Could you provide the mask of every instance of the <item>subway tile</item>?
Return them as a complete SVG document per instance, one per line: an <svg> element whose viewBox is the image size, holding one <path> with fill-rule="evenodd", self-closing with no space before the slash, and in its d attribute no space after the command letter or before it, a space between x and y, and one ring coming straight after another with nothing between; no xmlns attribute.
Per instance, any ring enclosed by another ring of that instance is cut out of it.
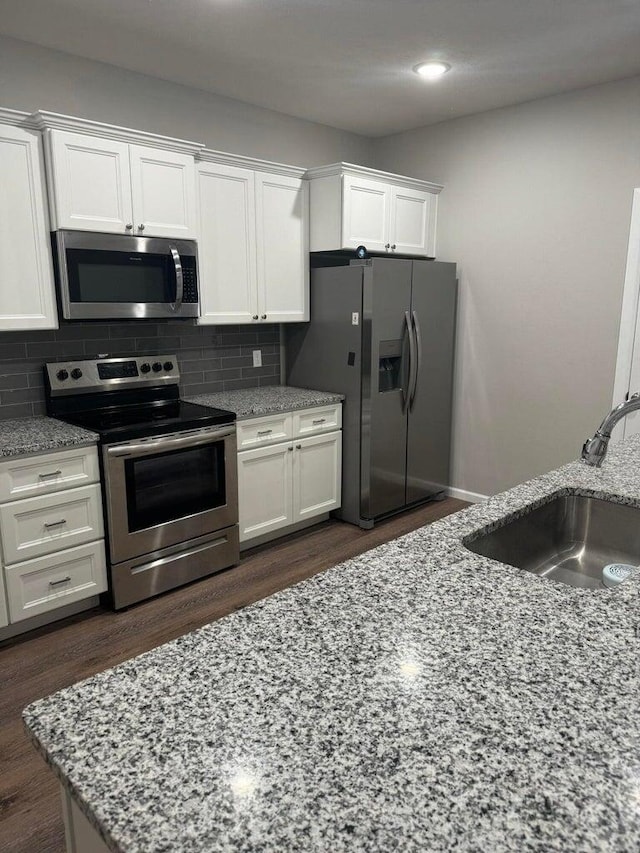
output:
<svg viewBox="0 0 640 853"><path fill-rule="evenodd" d="M0 361L3 360L26 358L26 343L14 342L12 343L0 343Z"/></svg>
<svg viewBox="0 0 640 853"><path fill-rule="evenodd" d="M183 392L184 396L195 396L201 394L213 393L224 390L224 384L221 380L216 382L206 382L199 384L190 385L184 387Z"/></svg>
<svg viewBox="0 0 640 853"><path fill-rule="evenodd" d="M222 381L242 378L242 368L232 368L234 369L204 371L204 381Z"/></svg>
<svg viewBox="0 0 640 853"><path fill-rule="evenodd" d="M33 416L34 411L31 403L22 403L24 404L8 405L0 405L0 419L20 418Z"/></svg>
<svg viewBox="0 0 640 853"><path fill-rule="evenodd" d="M237 346L245 344L252 344L257 343L258 339L257 334L253 332L254 333L225 333L220 336L220 341L223 346Z"/></svg>
<svg viewBox="0 0 640 853"><path fill-rule="evenodd" d="M244 379L231 380L223 383L225 391L230 390L237 390L252 387L256 387L257 383L255 379L246 379L242 378Z"/></svg>
<svg viewBox="0 0 640 853"><path fill-rule="evenodd" d="M227 369L235 367L248 367L252 366L252 360L251 356L241 356L233 358L222 358L222 368Z"/></svg>
<svg viewBox="0 0 640 853"><path fill-rule="evenodd" d="M0 392L17 389L25 389L29 387L29 374L25 373L17 373L9 375L0 375Z"/></svg>
<svg viewBox="0 0 640 853"><path fill-rule="evenodd" d="M32 404L33 410L33 414L37 416L38 415L46 415L46 406L44 398L42 400L34 401Z"/></svg>
<svg viewBox="0 0 640 853"><path fill-rule="evenodd" d="M136 351L140 353L150 353L169 354L180 349L180 338L167 337L162 339L157 338L151 339L136 339Z"/></svg>
<svg viewBox="0 0 640 853"><path fill-rule="evenodd" d="M259 383L260 387L266 386L279 385L280 381L279 376L273 377L265 376L267 377L260 377Z"/></svg>
<svg viewBox="0 0 640 853"><path fill-rule="evenodd" d="M94 358L100 355L103 356L106 354L113 357L128 355L135 356L136 352L136 339L132 338L114 339L102 339L85 342L85 357L89 359Z"/></svg>
<svg viewBox="0 0 640 853"><path fill-rule="evenodd" d="M4 406L26 403L30 403L42 399L43 395L41 389L33 388L27 389L8 390L0 392L0 403Z"/></svg>
<svg viewBox="0 0 640 853"><path fill-rule="evenodd" d="M116 323L108 325L108 336L112 338L158 338L159 336L157 323L142 323L132 322L130 323Z"/></svg>
<svg viewBox="0 0 640 853"><path fill-rule="evenodd" d="M251 367L242 369L242 378L258 377L267 376L272 376L276 374L274 367L275 366L269 365L261 367Z"/></svg>
<svg viewBox="0 0 640 853"><path fill-rule="evenodd" d="M203 371L188 372L181 371L180 376L180 386L183 387L190 384L199 384L205 381L205 375Z"/></svg>
<svg viewBox="0 0 640 853"><path fill-rule="evenodd" d="M55 339L62 341L83 340L95 338L108 338L110 325L101 323L71 323L61 325L60 329L55 332Z"/></svg>
<svg viewBox="0 0 640 853"><path fill-rule="evenodd" d="M206 352L210 352L219 358L231 357L240 356L242 353L242 348L238 346L239 347L218 347L210 350L206 350Z"/></svg>
<svg viewBox="0 0 640 853"><path fill-rule="evenodd" d="M40 359L31 361L25 358L17 361L4 361L0 360L0 375L8 375L18 373L27 373L36 369L41 366L42 363Z"/></svg>
<svg viewBox="0 0 640 853"><path fill-rule="evenodd" d="M76 358L83 358L85 353L83 341L64 342L60 341L55 342L37 343L27 343L27 355L31 359L41 358L45 360L51 360L55 359L70 360Z"/></svg>

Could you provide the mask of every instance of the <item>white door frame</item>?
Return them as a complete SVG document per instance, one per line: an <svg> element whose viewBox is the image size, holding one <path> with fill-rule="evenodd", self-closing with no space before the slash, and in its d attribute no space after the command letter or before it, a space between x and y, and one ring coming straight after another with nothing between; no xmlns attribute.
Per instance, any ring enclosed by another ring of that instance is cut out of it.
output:
<svg viewBox="0 0 640 853"><path fill-rule="evenodd" d="M633 190L633 199L621 315L612 406L618 405L625 397L629 389L632 370L633 353L636 337L640 335L640 318L639 314L640 300L640 187Z"/></svg>

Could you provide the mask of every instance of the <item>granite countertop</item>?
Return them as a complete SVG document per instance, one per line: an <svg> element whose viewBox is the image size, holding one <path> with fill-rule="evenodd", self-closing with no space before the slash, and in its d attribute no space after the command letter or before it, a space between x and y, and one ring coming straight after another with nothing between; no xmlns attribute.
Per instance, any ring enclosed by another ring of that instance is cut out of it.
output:
<svg viewBox="0 0 640 853"><path fill-rule="evenodd" d="M97 434L86 429L44 416L35 417L0 420L0 457L5 458L32 453L59 450L74 446L90 445L97 442L99 438Z"/></svg>
<svg viewBox="0 0 640 853"><path fill-rule="evenodd" d="M341 394L280 385L249 388L238 390L199 395L187 398L190 402L235 412L238 419L267 415L272 413L310 408L341 402L344 398Z"/></svg>
<svg viewBox="0 0 640 853"><path fill-rule="evenodd" d="M640 506L640 436L612 449L601 470L575 462L389 543L146 654L29 706L23 713L31 739L113 851L128 853L207 853L211 851L382 851L635 851L640 849L640 721L638 710L640 579L636 576L615 590L572 588L473 554L462 546L462 538L548 496L569 489Z"/></svg>

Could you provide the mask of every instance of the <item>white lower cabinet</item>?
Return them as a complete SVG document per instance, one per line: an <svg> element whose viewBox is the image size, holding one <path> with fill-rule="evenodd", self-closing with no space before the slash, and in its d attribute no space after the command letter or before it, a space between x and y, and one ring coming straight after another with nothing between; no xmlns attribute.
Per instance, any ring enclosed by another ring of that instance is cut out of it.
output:
<svg viewBox="0 0 640 853"><path fill-rule="evenodd" d="M293 449L290 443L284 443L242 452L238 454L238 486L240 537L241 541L272 532L293 523L293 494L292 471Z"/></svg>
<svg viewBox="0 0 640 853"><path fill-rule="evenodd" d="M90 598L107 589L102 503L96 447L84 447L8 459L0 462L0 533L4 563L0 573L0 628L50 612L54 618L56 609Z"/></svg>
<svg viewBox="0 0 640 853"><path fill-rule="evenodd" d="M341 405L240 421L238 425L239 447L247 446L240 437L244 436L247 443L259 436L260 445L238 452L239 515L241 543L314 519L339 507L341 500ZM282 434L288 437L283 441Z"/></svg>
<svg viewBox="0 0 640 853"><path fill-rule="evenodd" d="M12 623L34 616L99 593L105 590L105 556L103 540L87 544L11 566L5 570L7 595L10 619Z"/></svg>
<svg viewBox="0 0 640 853"><path fill-rule="evenodd" d="M303 439L294 445L293 460L293 482L294 486L293 503L293 523L337 509L341 502L341 432L333 432L325 435Z"/></svg>

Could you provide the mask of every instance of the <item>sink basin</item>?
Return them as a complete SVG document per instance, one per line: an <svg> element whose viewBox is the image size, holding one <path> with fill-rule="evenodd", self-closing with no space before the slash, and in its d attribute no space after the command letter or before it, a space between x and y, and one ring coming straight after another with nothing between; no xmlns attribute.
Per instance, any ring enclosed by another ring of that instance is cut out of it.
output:
<svg viewBox="0 0 640 853"><path fill-rule="evenodd" d="M640 509L595 498L571 494L553 498L489 533L473 536L463 542L467 549L477 554L575 587L590 588L602 588L602 568L609 563L625 563L635 565L640 564Z"/></svg>

